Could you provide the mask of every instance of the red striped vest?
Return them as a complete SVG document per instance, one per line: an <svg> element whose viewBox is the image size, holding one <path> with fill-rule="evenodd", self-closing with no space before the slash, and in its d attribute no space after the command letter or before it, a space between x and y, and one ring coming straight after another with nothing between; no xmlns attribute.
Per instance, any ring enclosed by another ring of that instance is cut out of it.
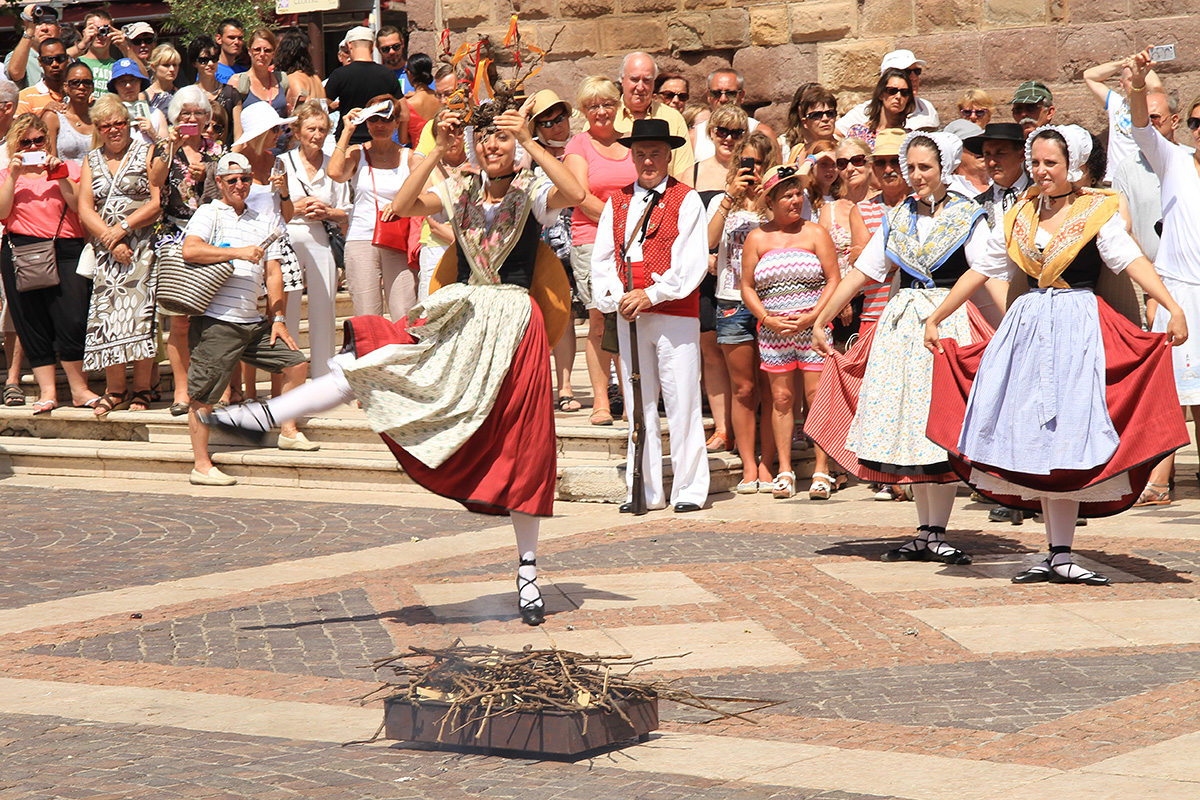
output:
<svg viewBox="0 0 1200 800"><path fill-rule="evenodd" d="M671 268L671 246L679 235L678 218L683 199L692 189L673 178L669 178L664 194L650 215L646 236L642 244L642 261L632 264L632 288L643 289L653 284L652 275L660 275ZM629 207L635 191L632 184L612 194L613 210L613 233L619 261L619 274L625 286L629 286L623 248L630 232L625 229ZM695 318L699 317L699 292L697 288L681 300L665 301L653 306L649 310L656 313Z"/></svg>

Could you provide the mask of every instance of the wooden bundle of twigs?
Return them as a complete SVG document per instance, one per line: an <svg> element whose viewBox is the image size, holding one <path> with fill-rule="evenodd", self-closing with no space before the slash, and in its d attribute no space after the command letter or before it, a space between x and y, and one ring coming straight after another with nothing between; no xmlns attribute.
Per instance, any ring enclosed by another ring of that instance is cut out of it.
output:
<svg viewBox="0 0 1200 800"><path fill-rule="evenodd" d="M555 648L515 652L489 647L457 644L446 648L409 647L409 652L373 661L372 670L390 669L396 677L362 699L384 694L385 698L419 703L433 701L451 705L442 724L464 711L471 711L465 724L482 723L494 716L526 711L598 709L614 713L632 725L621 703L659 698L715 713L714 719L735 718L756 724L744 714L783 702L743 698L700 696L665 681L640 681L629 677L633 670L660 659L633 660L631 656L586 655ZM755 704L753 708L734 713L711 705L715 702Z"/></svg>

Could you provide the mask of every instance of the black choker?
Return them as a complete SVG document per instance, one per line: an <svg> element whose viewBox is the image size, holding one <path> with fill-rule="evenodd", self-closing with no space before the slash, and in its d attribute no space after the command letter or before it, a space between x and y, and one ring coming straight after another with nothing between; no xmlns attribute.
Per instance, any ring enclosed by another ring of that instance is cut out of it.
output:
<svg viewBox="0 0 1200 800"><path fill-rule="evenodd" d="M1059 195L1047 195L1046 197L1052 200L1056 200L1068 197L1075 192L1074 188L1066 193Z"/></svg>
<svg viewBox="0 0 1200 800"><path fill-rule="evenodd" d="M519 172L515 171L505 175L493 177L489 177L489 182L495 182L507 180L515 177Z"/></svg>

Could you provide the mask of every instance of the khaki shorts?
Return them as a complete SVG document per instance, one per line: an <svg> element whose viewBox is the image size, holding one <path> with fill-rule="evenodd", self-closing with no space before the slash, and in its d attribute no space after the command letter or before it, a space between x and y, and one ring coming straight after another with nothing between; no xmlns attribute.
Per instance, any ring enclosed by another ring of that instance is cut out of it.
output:
<svg viewBox="0 0 1200 800"><path fill-rule="evenodd" d="M281 338L270 344L272 323L268 320L255 323L235 323L204 316L190 318L188 336L191 358L188 373L188 395L195 402L211 405L219 401L230 381L235 366L240 360L270 373L278 373L287 368L307 361L302 351L291 350Z"/></svg>
<svg viewBox="0 0 1200 800"><path fill-rule="evenodd" d="M591 283L593 243L571 246L570 255L570 261L575 280L575 292L581 303L589 310L596 308L593 296Z"/></svg>

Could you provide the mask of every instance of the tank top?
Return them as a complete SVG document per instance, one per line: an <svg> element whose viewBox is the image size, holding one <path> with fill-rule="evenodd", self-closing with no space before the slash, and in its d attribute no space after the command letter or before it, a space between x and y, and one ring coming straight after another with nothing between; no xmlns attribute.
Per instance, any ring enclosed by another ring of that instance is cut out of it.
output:
<svg viewBox="0 0 1200 800"><path fill-rule="evenodd" d="M354 199L346 241L372 241L377 217L377 209L381 209L390 204L409 174L409 158L411 150L402 148L398 167L389 169L368 166L366 155L368 151L365 146L359 150L359 163L354 180Z"/></svg>
<svg viewBox="0 0 1200 800"><path fill-rule="evenodd" d="M815 306L826 284L824 272L819 259L815 253L801 248L781 248L766 252L756 264L754 272L755 289L765 309L772 314L807 311Z"/></svg>
<svg viewBox="0 0 1200 800"><path fill-rule="evenodd" d="M91 135L80 133L62 112L56 112L59 123L59 130L56 141L59 159L74 161L82 163L91 149Z"/></svg>

